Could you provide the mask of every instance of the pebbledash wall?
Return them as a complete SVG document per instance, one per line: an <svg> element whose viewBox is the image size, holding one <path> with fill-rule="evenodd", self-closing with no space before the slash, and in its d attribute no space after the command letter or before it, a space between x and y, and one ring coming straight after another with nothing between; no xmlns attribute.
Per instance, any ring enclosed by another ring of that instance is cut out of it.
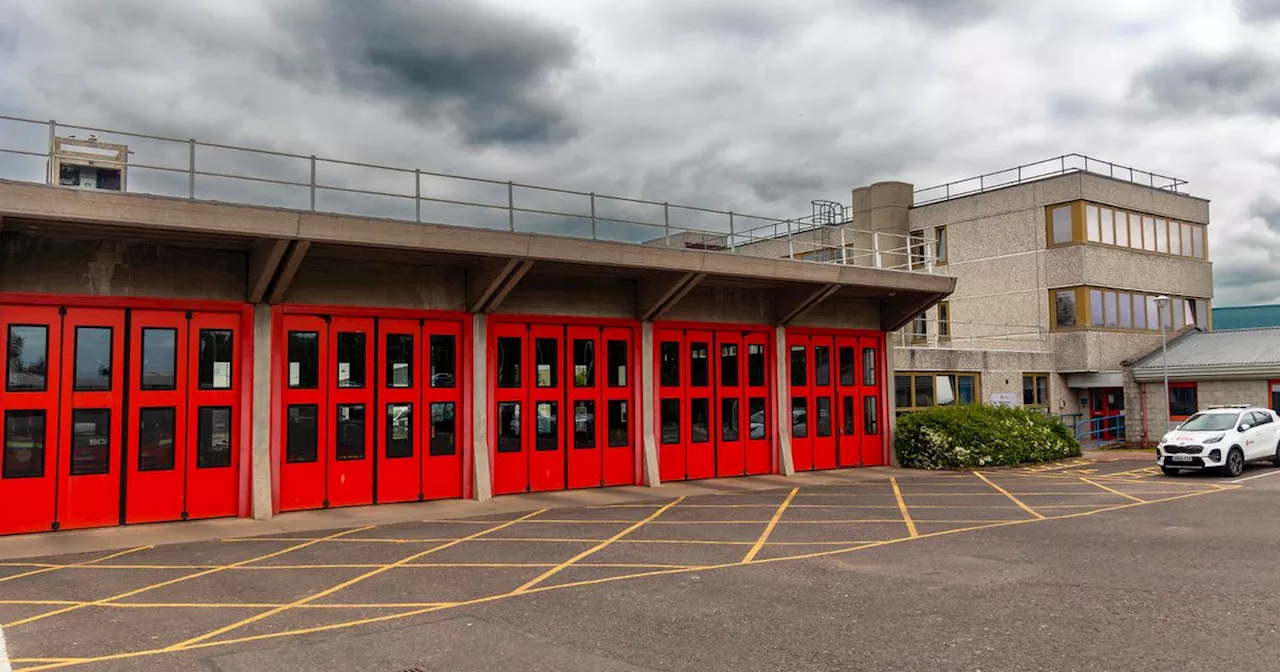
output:
<svg viewBox="0 0 1280 672"><path fill-rule="evenodd" d="M741 449L742 441L763 441L769 460L751 467L720 459L711 476L794 472L798 454L807 469L887 463L893 415L885 394L892 372L883 334L951 291L955 281L943 275L514 233L0 181L0 326L10 344L4 378L41 380L38 402L18 385L0 392L6 423L0 511L19 498L41 502L23 519L0 514L0 534L200 517L193 476L235 470L220 486L237 505L206 514L269 517L283 510L382 502L391 470L400 470L399 498L490 497L502 463L524 471L503 482L506 492L621 483L658 485L666 461ZM224 361L204 351L211 330L197 327L206 312L237 315L229 332L243 356ZM227 392L227 425L210 426L195 400L213 388ZM668 415L658 404L669 369L676 371L685 405ZM809 417L794 418L791 382L805 378ZM494 411L498 403L522 403L518 436ZM686 346L677 362L664 361L664 339L679 331ZM388 336L416 336L411 354L392 354ZM599 478L569 462L599 450ZM153 375L178 378L166 398L146 381ZM85 344L90 334L105 334L99 362ZM81 393L92 373L107 385L92 398ZM173 332L174 344L152 350L144 339ZM90 461L98 490L77 489ZM522 353L513 385L504 352ZM153 491L138 484L186 470ZM234 462L210 458L220 447L234 451ZM108 501L97 518L76 513ZM393 385L397 369L417 374ZM793 443L797 425L811 441ZM524 339L506 350L501 338Z"/></svg>

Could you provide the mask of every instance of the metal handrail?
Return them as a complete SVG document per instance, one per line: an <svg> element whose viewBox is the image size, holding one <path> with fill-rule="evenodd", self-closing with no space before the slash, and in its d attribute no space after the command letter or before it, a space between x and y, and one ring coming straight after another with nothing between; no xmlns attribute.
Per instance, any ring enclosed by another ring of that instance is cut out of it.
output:
<svg viewBox="0 0 1280 672"><path fill-rule="evenodd" d="M1071 153L1040 161L930 187L914 190L914 205L919 206L1024 183L1077 172L1082 172L1108 176L1157 189L1179 193L1179 187L1188 184L1185 180L1090 157L1082 154ZM940 189L942 193L930 196L923 196ZM1145 181L1138 179L1146 175Z"/></svg>
<svg viewBox="0 0 1280 672"><path fill-rule="evenodd" d="M1126 441L1125 428L1125 414L1120 414L1080 420L1075 425L1075 434L1078 441L1085 442L1095 442L1099 445L1103 443L1120 443ZM1113 437L1104 439L1104 435L1114 435Z"/></svg>

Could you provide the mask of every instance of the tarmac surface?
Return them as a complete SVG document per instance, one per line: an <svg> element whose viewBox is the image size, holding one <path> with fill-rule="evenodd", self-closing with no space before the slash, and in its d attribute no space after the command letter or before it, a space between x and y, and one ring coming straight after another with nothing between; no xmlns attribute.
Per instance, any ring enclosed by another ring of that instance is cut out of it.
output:
<svg viewBox="0 0 1280 672"><path fill-rule="evenodd" d="M1028 468L970 473L836 472L798 486L484 515L89 552L0 562L0 623L14 670L193 670L242 671L581 670L1273 670L1280 633L1280 576L1272 569L1280 556L1279 471L1256 466L1234 481L1206 474L1163 478L1149 460L1102 456Z"/></svg>

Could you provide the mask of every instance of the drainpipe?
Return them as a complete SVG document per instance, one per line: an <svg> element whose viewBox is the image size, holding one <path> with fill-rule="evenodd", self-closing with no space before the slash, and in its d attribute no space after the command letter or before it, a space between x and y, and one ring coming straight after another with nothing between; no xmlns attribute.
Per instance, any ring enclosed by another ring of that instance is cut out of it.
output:
<svg viewBox="0 0 1280 672"><path fill-rule="evenodd" d="M1147 385L1144 383L1139 383L1140 387L1141 408L1140 409L1142 420L1141 440L1143 448L1147 448L1148 434L1148 424L1146 410Z"/></svg>

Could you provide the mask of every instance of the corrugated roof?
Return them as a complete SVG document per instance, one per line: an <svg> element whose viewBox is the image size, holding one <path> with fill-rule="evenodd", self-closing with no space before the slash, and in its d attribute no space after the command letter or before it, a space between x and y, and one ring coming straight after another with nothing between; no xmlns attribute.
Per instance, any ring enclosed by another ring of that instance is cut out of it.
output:
<svg viewBox="0 0 1280 672"><path fill-rule="evenodd" d="M1193 331L1168 342L1167 366L1171 370L1210 367L1241 366L1280 366L1280 327L1218 331L1211 332ZM1163 369L1162 354L1158 348L1137 362L1133 368L1143 370Z"/></svg>

